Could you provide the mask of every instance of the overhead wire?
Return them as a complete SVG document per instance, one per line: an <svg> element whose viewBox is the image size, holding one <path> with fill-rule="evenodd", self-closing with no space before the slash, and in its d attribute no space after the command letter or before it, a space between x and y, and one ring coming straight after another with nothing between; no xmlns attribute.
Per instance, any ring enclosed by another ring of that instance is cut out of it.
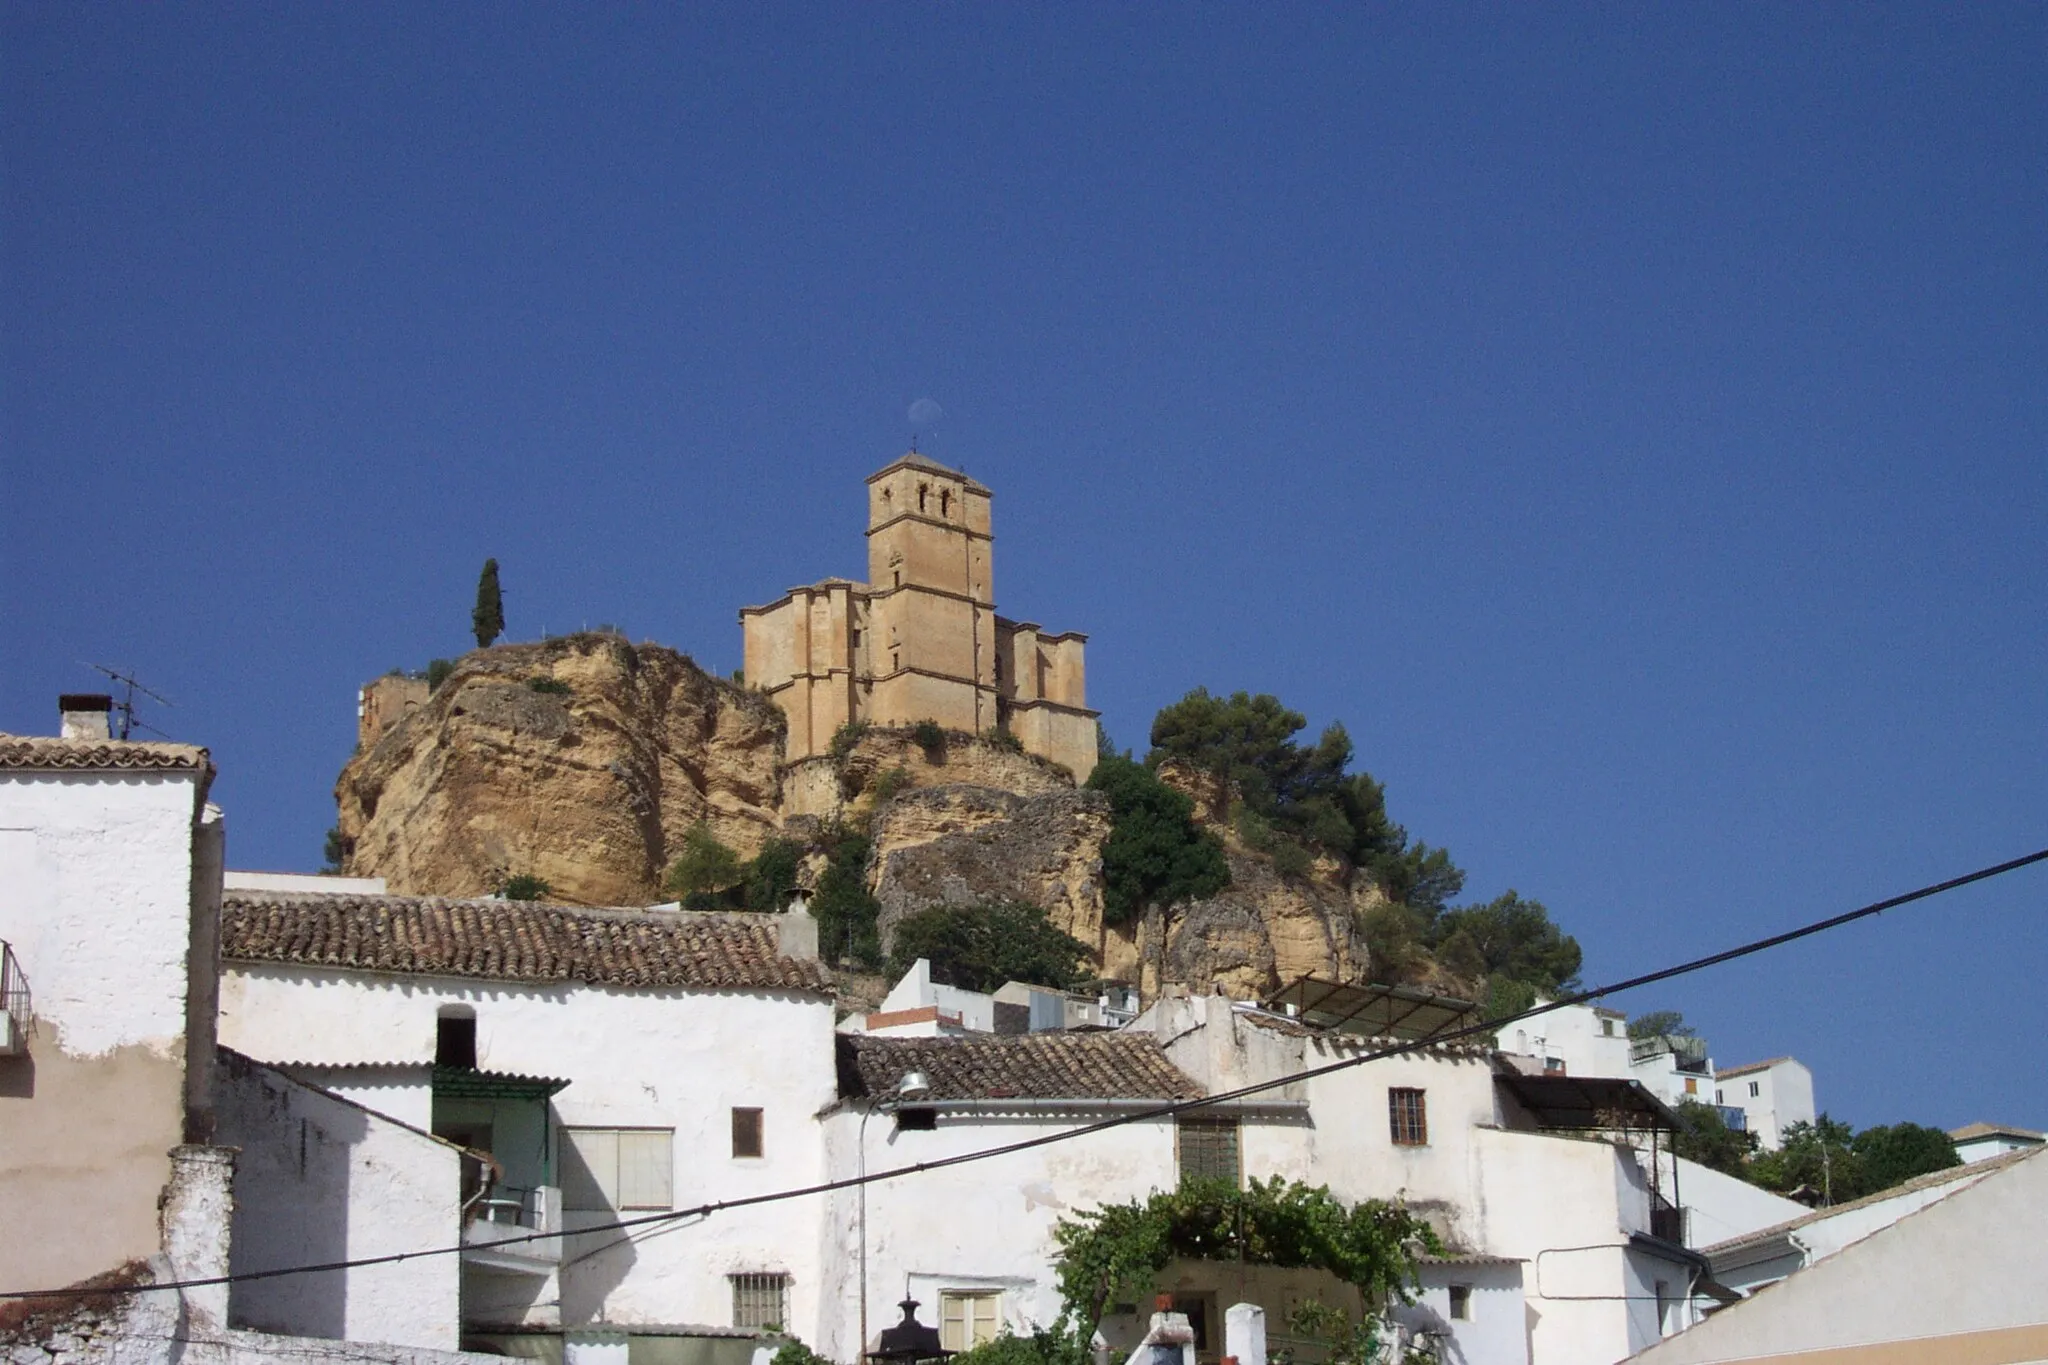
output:
<svg viewBox="0 0 2048 1365"><path fill-rule="evenodd" d="M1228 1103L1356 1067L1435 1048L1470 1037L1495 1034L1504 1027L1559 1010L1701 971L1837 929L1893 909L2047 861L2046 848L1708 955L1563 996L1499 1018L1484 1020L1210 1095L1119 1113L1087 1124L964 1153L816 1183L721 1200L578 1228L518 1235L479 1244L455 1244L344 1260L145 1285L123 1286L93 1292L131 1294L207 1287L395 1264L486 1247L498 1249L550 1239L632 1229L857 1188L861 1186L1012 1155L1114 1129ZM68 1289L0 1291L0 1300L68 1296L79 1291Z"/></svg>

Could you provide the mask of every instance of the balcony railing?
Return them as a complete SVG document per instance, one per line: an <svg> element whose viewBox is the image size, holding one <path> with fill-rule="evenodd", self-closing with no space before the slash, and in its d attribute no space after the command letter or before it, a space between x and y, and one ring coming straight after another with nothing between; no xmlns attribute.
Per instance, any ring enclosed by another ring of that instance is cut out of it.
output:
<svg viewBox="0 0 2048 1365"><path fill-rule="evenodd" d="M528 1189L496 1184L466 1206L466 1219L462 1237L465 1260L498 1268L545 1273L559 1263L561 1255L561 1191L549 1186Z"/></svg>
<svg viewBox="0 0 2048 1365"><path fill-rule="evenodd" d="M1658 1194L1651 1193L1650 1232L1652 1236L1677 1245L1685 1245L1686 1209L1675 1206Z"/></svg>
<svg viewBox="0 0 2048 1365"><path fill-rule="evenodd" d="M9 944L0 940L0 1056L12 1056L25 1051L32 1026L32 1003L27 981Z"/></svg>

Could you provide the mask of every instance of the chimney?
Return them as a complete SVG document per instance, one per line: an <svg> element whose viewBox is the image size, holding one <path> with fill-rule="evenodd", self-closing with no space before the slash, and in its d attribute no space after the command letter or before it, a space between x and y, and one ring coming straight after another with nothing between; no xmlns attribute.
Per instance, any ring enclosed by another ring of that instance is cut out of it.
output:
<svg viewBox="0 0 2048 1365"><path fill-rule="evenodd" d="M59 697L61 721L60 736L65 739L102 740L110 738L110 715L113 705L112 697L102 694L64 694Z"/></svg>

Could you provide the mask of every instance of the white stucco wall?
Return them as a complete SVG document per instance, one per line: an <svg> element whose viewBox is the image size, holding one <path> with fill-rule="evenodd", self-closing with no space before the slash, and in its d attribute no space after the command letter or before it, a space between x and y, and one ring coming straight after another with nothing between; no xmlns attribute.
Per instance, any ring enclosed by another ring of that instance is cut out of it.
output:
<svg viewBox="0 0 2048 1365"><path fill-rule="evenodd" d="M1442 1354L1446 1365L1529 1365L1529 1326L1523 1290L1523 1267L1519 1264L1465 1264L1436 1262L1421 1266L1421 1288L1415 1304L1395 1314L1405 1325L1448 1337ZM1450 1285L1465 1285L1471 1290L1467 1319L1451 1319Z"/></svg>
<svg viewBox="0 0 2048 1365"><path fill-rule="evenodd" d="M1677 1159L1677 1200L1686 1210L1688 1244L1697 1247L1706 1247L1806 1215L1806 1206L1694 1162Z"/></svg>
<svg viewBox="0 0 2048 1365"><path fill-rule="evenodd" d="M1890 1225L1640 1355L1646 1365L1682 1365L1787 1359L1800 1352L1912 1343L1881 1358L2013 1362L2048 1359L2048 1247L2039 1232L2048 1222L2048 1160L2028 1158Z"/></svg>
<svg viewBox="0 0 2048 1365"><path fill-rule="evenodd" d="M1631 1077L1625 1015L1618 1011L1582 1004L1563 1007L1517 1024L1500 1035L1501 1050L1563 1063L1567 1075L1625 1079Z"/></svg>
<svg viewBox="0 0 2048 1365"><path fill-rule="evenodd" d="M1001 1290L1003 1322L1020 1335L1053 1323L1061 1306L1050 1268L1056 1255L1051 1229L1061 1217L1095 1205L1143 1197L1178 1181L1173 1124L1154 1120L966 1166L876 1183L866 1193L868 1336L896 1323L906 1283L921 1302L920 1320L936 1326L940 1290L990 1288ZM988 1111L940 1114L934 1131L899 1130L891 1116L878 1113L866 1122L866 1169L881 1170L1013 1142L1099 1120L1108 1110L1077 1110L1060 1114L1002 1112L993 1101ZM820 1319L813 1346L830 1359L851 1360L858 1354L861 1223L859 1193L837 1193L824 1203L825 1304L840 1306ZM848 1110L832 1113L823 1124L834 1177L854 1175L861 1165L861 1114Z"/></svg>
<svg viewBox="0 0 2048 1365"><path fill-rule="evenodd" d="M231 1269L241 1273L448 1246L459 1238L460 1168L456 1148L278 1073L231 1059L220 1070L217 1109L220 1143L241 1148L235 1169ZM231 1324L270 1332L453 1350L459 1338L459 1261L452 1255L387 1265L249 1281L232 1286L229 1307Z"/></svg>
<svg viewBox="0 0 2048 1365"><path fill-rule="evenodd" d="M543 986L234 964L223 982L222 1040L231 1047L296 1071L362 1062L417 1066L432 1062L437 1019L443 1006L464 1006L476 1014L478 1065L485 1070L571 1080L552 1102L562 1125L673 1129L673 1204L678 1207L816 1182L825 1166L815 1115L836 1097L831 1002L820 996L763 992L605 989L573 984ZM819 1318L819 1200L795 1200L631 1231L565 1237L560 1295L562 1323L731 1325L730 1273L781 1272L790 1275L792 1318L799 1327ZM764 1157L731 1157L731 1109L735 1106L764 1110ZM568 1230L614 1221L613 1213L568 1212Z"/></svg>
<svg viewBox="0 0 2048 1365"><path fill-rule="evenodd" d="M0 1057L0 1202L10 1233L0 1240L0 1282L20 1288L56 1288L158 1250L157 1201L170 1175L169 1150L185 1138L186 1035L194 895L194 849L201 774L190 771L13 771L0 772L0 938L9 944L31 994L32 1025L25 1055Z"/></svg>
<svg viewBox="0 0 2048 1365"><path fill-rule="evenodd" d="M190 934L192 846L199 774L188 772L34 772L0 772L0 937L11 944L32 988L37 1019L57 1029L66 1054L90 1058L136 1043L169 1058L178 1052L183 1038L187 951Z"/></svg>
<svg viewBox="0 0 2048 1365"><path fill-rule="evenodd" d="M1743 1109L1749 1131L1757 1135L1762 1150L1776 1150L1781 1146L1784 1129L1797 1122L1813 1123L1817 1115L1811 1071L1794 1058L1779 1059L1766 1067L1732 1075L1717 1074L1714 1085L1718 1103Z"/></svg>

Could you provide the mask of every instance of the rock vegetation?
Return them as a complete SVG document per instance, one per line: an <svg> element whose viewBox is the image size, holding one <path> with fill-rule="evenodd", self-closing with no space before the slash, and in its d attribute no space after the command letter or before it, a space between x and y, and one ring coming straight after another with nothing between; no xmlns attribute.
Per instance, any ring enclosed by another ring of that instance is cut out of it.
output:
<svg viewBox="0 0 2048 1365"><path fill-rule="evenodd" d="M1168 760L1158 775L1194 800L1196 821L1221 839L1233 880L1217 894L1121 925L1104 924L1102 853L1112 827L1107 799L1076 787L1065 770L982 737L949 731L938 745L908 728L848 731L829 754L784 765L782 716L768 698L707 674L681 653L608 634L582 634L530 645L503 645L465 655L442 684L345 766L336 787L348 872L385 877L394 893L451 896L489 894L513 873L540 877L558 900L591 905L638 905L665 899L661 877L698 820L743 858L777 834L808 847L798 880L813 888L826 865L823 850L848 827L865 828L873 849L865 868L883 942L905 916L932 907L1028 900L1090 949L1101 976L1136 983L1149 999L1169 983L1251 999L1306 974L1359 980L1373 974L1360 919L1385 897L1371 877L1327 856L1288 876L1232 828L1233 789L1209 773Z"/></svg>

